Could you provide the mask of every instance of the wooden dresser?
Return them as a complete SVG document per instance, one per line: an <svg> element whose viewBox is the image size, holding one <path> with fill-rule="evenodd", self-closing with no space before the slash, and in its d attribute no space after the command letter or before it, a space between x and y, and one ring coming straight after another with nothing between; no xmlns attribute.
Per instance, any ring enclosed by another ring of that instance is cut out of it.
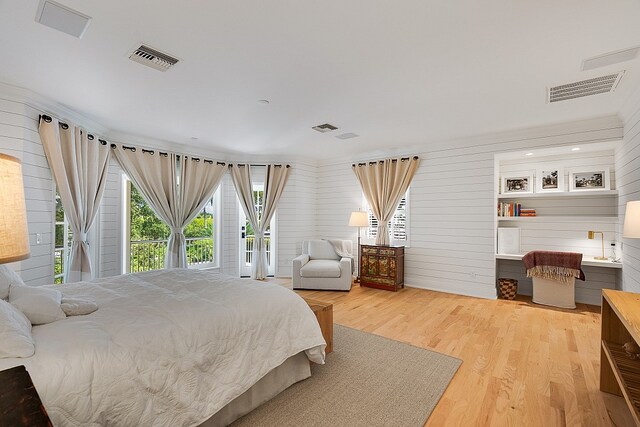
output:
<svg viewBox="0 0 640 427"><path fill-rule="evenodd" d="M633 340L640 345L640 294L604 289L603 288L601 328L601 333L600 390L620 396L623 396L626 401L636 425L640 426L640 359L636 358L630 359L622 345Z"/></svg>
<svg viewBox="0 0 640 427"><path fill-rule="evenodd" d="M383 246L361 245L360 274L360 286L369 287L394 291L404 287L404 246Z"/></svg>

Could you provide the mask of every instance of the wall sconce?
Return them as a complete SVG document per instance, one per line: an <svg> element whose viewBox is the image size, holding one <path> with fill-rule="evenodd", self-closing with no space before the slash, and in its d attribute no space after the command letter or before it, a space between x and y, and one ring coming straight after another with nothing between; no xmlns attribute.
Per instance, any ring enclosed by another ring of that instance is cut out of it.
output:
<svg viewBox="0 0 640 427"><path fill-rule="evenodd" d="M604 233L600 231L588 231L588 239L593 239L595 238L595 234L601 234L602 250L602 256L598 257L594 257L594 259L599 260L606 260L609 258L605 257L604 250Z"/></svg>

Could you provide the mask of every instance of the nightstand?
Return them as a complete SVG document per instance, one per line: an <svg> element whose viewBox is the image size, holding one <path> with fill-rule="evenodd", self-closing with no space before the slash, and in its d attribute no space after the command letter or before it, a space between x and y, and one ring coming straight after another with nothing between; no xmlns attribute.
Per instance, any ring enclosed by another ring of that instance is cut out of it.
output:
<svg viewBox="0 0 640 427"><path fill-rule="evenodd" d="M53 426L33 384L29 374L24 366L18 366L0 372L0 427L19 426L29 426L33 427L48 426Z"/></svg>

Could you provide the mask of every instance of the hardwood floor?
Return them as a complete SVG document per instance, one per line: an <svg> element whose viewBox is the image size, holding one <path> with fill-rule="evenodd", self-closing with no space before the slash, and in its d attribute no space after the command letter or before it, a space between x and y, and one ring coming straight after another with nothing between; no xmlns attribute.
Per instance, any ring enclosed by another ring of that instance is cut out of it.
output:
<svg viewBox="0 0 640 427"><path fill-rule="evenodd" d="M299 291L300 295L334 304L334 319L336 323L454 356L464 360L461 367L428 421L427 426L458 425L563 426L620 426L632 423L628 410L621 399L599 391L600 323L600 307L579 304L576 310L555 309L532 304L525 296L516 301L487 300L410 288L394 292L354 286L351 292Z"/></svg>

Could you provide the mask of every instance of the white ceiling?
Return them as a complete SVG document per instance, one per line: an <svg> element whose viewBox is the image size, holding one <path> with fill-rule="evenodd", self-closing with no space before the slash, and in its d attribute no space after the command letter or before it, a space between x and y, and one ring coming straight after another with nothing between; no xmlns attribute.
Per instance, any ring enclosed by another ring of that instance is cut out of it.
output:
<svg viewBox="0 0 640 427"><path fill-rule="evenodd" d="M508 129L533 126L617 113L640 82L640 59L586 72L580 71L582 59L640 44L640 2L636 0L540 0L392 1L368 0L282 1L58 0L62 3L94 18L81 40L34 22L38 0L0 0L0 81L25 87L77 110L112 130L230 153L272 154L325 158L395 148ZM548 105L545 98L545 88L622 69L628 70L616 92ZM182 62L164 74L128 60L128 54L142 42L180 58ZM339 126L339 130L322 135L310 127L327 122ZM361 137L342 141L333 136L345 132L355 132ZM258 104L258 99L270 99L270 105Z"/></svg>

